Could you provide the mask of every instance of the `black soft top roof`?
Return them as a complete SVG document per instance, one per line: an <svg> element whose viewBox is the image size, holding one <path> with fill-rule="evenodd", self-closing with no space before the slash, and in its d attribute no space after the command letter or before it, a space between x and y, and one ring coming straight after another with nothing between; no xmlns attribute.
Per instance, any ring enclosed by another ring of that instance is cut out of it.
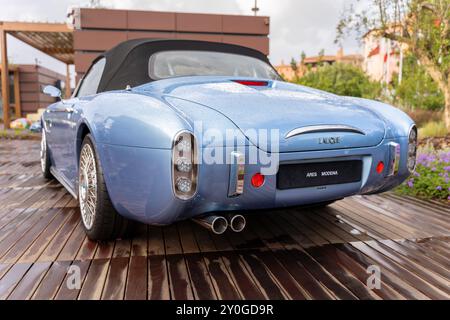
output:
<svg viewBox="0 0 450 320"><path fill-rule="evenodd" d="M125 89L128 84L132 87L156 80L157 79L151 79L148 70L149 59L154 53L162 51L178 50L212 51L239 54L254 57L270 64L266 56L260 52L246 47L235 45L220 43L202 41L166 39L136 39L123 42L98 57L94 60L93 64L105 56L106 64L98 88L97 93L113 90Z"/></svg>

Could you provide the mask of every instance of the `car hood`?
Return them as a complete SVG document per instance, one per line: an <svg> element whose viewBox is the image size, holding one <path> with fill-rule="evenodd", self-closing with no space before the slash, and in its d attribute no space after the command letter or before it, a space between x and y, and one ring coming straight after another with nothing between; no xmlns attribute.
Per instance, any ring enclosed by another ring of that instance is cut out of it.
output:
<svg viewBox="0 0 450 320"><path fill-rule="evenodd" d="M267 86L251 86L240 84L229 78L211 79L211 77L187 77L158 81L143 89L151 91L159 91L164 96L187 100L214 110L227 118L235 124L253 144L266 151L288 152L347 148L368 147L378 145L383 139L385 135L385 123L376 113L347 99L321 91L279 81L267 81ZM267 130L268 140L260 134L252 134L256 131ZM278 150L274 149L273 140L278 139ZM183 107L178 107L184 115L189 117L189 112L184 112Z"/></svg>

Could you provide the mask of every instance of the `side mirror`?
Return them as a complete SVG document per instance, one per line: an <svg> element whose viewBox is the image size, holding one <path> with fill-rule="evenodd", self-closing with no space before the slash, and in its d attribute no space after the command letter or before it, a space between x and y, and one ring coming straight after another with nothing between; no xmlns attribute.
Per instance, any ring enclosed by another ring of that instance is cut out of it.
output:
<svg viewBox="0 0 450 320"><path fill-rule="evenodd" d="M61 93L60 89L57 88L51 85L44 86L43 93L48 95L52 97L61 98Z"/></svg>

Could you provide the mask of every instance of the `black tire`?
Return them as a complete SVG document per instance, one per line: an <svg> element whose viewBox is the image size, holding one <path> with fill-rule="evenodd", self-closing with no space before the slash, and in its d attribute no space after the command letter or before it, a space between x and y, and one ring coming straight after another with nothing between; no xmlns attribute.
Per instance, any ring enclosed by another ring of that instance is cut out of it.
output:
<svg viewBox="0 0 450 320"><path fill-rule="evenodd" d="M41 171L44 178L48 180L53 179L53 176L50 171L51 163L50 157L49 154L48 145L46 139L46 134L44 129L42 129L41 144L40 156L41 166Z"/></svg>
<svg viewBox="0 0 450 320"><path fill-rule="evenodd" d="M89 145L94 155L97 181L95 212L93 216L92 222L90 227L86 225L82 214L82 220L85 231L89 239L93 240L102 241L112 240L125 237L130 236L134 228L134 223L118 214L114 208L110 199L105 182L102 167L97 154L93 140L90 134L87 134L84 139L80 150L79 169L79 178L82 174L81 165L81 157L83 148L87 145ZM81 187L79 187L79 193L80 213L82 209L81 204L82 198L80 193L81 191Z"/></svg>

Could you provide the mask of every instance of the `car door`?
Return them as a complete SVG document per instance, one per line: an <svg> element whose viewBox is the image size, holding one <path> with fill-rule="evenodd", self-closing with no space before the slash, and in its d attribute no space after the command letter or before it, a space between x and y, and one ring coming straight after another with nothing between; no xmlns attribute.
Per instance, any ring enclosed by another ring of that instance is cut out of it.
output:
<svg viewBox="0 0 450 320"><path fill-rule="evenodd" d="M105 64L105 58L102 58L92 65L85 76L82 80L78 90L76 90L72 98L64 101L66 106L65 114L62 118L61 131L61 136L65 143L62 147L63 152L61 162L65 166L61 170L66 178L75 186L78 178L78 162L76 149L77 145L77 125L83 113L84 109L89 107L89 101L96 95Z"/></svg>
<svg viewBox="0 0 450 320"><path fill-rule="evenodd" d="M70 119L72 112L72 105L62 100L50 106L47 110L45 125L47 129L47 142L51 148L52 162L52 166L57 170L59 174L66 178L64 172L66 155L65 154L67 147L67 134L66 130L67 126L66 122Z"/></svg>

